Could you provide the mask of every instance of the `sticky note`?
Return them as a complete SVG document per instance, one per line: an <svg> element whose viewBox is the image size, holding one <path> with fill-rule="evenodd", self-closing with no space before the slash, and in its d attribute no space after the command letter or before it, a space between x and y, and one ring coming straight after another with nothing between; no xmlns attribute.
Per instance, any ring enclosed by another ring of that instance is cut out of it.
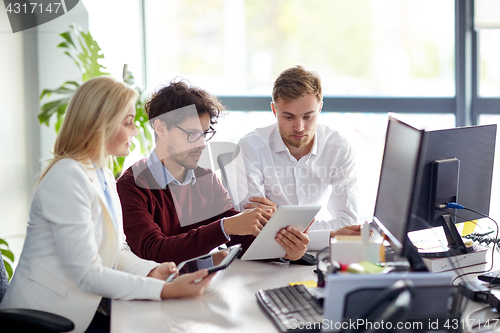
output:
<svg viewBox="0 0 500 333"><path fill-rule="evenodd" d="M463 223L462 237L470 234L474 232L478 220L474 220L472 221L468 221Z"/></svg>
<svg viewBox="0 0 500 333"><path fill-rule="evenodd" d="M304 285L306 287L313 288L317 287L317 282L313 280L307 280L309 281L296 282L292 282L288 283L292 286L297 285Z"/></svg>

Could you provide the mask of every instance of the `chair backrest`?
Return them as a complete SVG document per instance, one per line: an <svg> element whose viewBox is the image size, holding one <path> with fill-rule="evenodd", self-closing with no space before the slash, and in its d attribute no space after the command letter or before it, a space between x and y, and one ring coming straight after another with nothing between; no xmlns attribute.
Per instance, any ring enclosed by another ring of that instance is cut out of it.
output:
<svg viewBox="0 0 500 333"><path fill-rule="evenodd" d="M1 255L0 256L0 302L1 302L6 291L8 286L8 278L5 267L3 259Z"/></svg>
<svg viewBox="0 0 500 333"><path fill-rule="evenodd" d="M236 187L235 189L236 179L235 170L232 162L234 153L236 157L239 153L239 148L237 144L229 142L207 142L207 147L203 151L198 162L198 166L202 168L207 168L213 171L218 176L221 181L223 186L227 190L234 207L236 207L234 195L236 194Z"/></svg>
<svg viewBox="0 0 500 333"><path fill-rule="evenodd" d="M230 184L229 179L228 165L232 162L233 158L233 152L229 152L227 153L223 153L219 155L218 154L217 160L221 174L221 180L222 184L226 189L227 190L230 197L231 198L233 198L231 191L231 188Z"/></svg>

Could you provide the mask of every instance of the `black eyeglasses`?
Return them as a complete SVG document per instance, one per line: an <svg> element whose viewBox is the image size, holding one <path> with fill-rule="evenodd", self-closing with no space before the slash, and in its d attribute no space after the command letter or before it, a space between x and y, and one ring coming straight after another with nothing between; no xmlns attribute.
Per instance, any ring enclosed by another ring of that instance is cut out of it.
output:
<svg viewBox="0 0 500 333"><path fill-rule="evenodd" d="M215 134L216 132L210 125L210 129L204 132L193 132L187 131L176 124L175 126L186 134L187 134L187 140L189 143L193 143L198 141L201 137L203 137L205 142L209 141Z"/></svg>

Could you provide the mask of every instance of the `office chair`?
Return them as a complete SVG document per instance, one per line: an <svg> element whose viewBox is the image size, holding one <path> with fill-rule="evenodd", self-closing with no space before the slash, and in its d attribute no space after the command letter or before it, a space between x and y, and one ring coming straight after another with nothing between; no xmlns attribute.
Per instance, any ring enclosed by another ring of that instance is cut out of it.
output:
<svg viewBox="0 0 500 333"><path fill-rule="evenodd" d="M67 332L74 329L74 325L72 321L66 318L50 313L42 311L27 309L7 309L3 310L0 310L0 331L5 332L39 333L60 332ZM8 279L2 256L0 254L0 302L1 302L8 286Z"/></svg>

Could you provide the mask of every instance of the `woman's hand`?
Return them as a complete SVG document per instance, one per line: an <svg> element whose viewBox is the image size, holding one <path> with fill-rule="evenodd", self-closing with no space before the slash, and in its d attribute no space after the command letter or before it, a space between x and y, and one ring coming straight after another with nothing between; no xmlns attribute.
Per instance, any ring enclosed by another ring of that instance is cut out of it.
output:
<svg viewBox="0 0 500 333"><path fill-rule="evenodd" d="M192 297L201 296L208 284L211 280L215 274L208 275L208 270L204 269L192 273L180 275L171 282L167 282L165 283L161 293L161 299Z"/></svg>

